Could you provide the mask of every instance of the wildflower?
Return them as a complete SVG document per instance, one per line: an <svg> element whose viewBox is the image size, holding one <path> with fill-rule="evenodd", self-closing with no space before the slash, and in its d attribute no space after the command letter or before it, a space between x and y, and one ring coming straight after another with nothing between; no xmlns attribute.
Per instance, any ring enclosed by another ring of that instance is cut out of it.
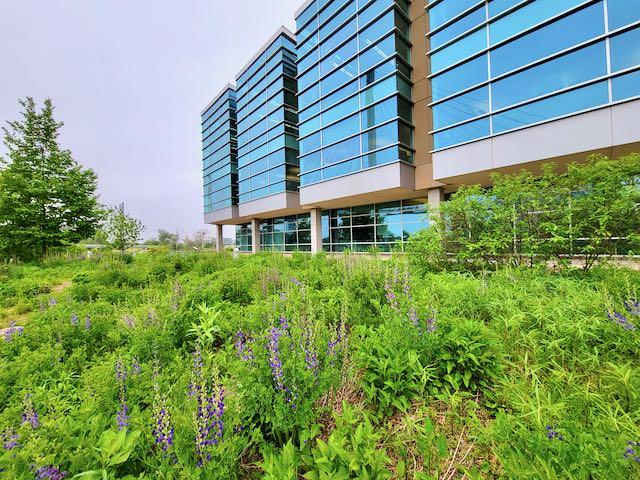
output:
<svg viewBox="0 0 640 480"><path fill-rule="evenodd" d="M141 367L139 363L139 360L137 356L132 357L131 369L133 374L138 376L141 372Z"/></svg>
<svg viewBox="0 0 640 480"><path fill-rule="evenodd" d="M91 329L91 318L89 314L87 314L85 318L85 330L87 330L87 331Z"/></svg>
<svg viewBox="0 0 640 480"><path fill-rule="evenodd" d="M127 314L122 317L122 320L124 324L127 328L131 329L135 327L135 318L132 316Z"/></svg>
<svg viewBox="0 0 640 480"><path fill-rule="evenodd" d="M276 385L276 390L285 391L283 366L280 359L279 344L279 339L282 334L281 330L273 326L269 331L267 347L269 355L269 361L272 372L272 376Z"/></svg>
<svg viewBox="0 0 640 480"><path fill-rule="evenodd" d="M235 346L237 354L243 361L253 361L255 357L252 350L250 345L250 341L245 333L239 330L236 334L236 339Z"/></svg>
<svg viewBox="0 0 640 480"><path fill-rule="evenodd" d="M624 459L632 460L640 464L640 454L636 449L640 446L640 442L628 441L627 446L623 455Z"/></svg>
<svg viewBox="0 0 640 480"><path fill-rule="evenodd" d="M420 322L418 314L414 306L411 306L409 310L409 311L408 315L411 322L415 327L419 329L420 327Z"/></svg>
<svg viewBox="0 0 640 480"><path fill-rule="evenodd" d="M289 323L285 316L280 316L279 321L282 332L288 332L289 330Z"/></svg>
<svg viewBox="0 0 640 480"><path fill-rule="evenodd" d="M556 439L560 441L564 441L565 438L562 434L555 430L557 428L557 424L552 425L554 426L548 425L547 424L545 428L546 430L546 435L549 440L553 440Z"/></svg>
<svg viewBox="0 0 640 480"><path fill-rule="evenodd" d="M32 399L30 394L26 394L23 401L24 409L22 416L22 424L30 424L31 428L35 430L40 426L38 413L35 411Z"/></svg>
<svg viewBox="0 0 640 480"><path fill-rule="evenodd" d="M118 386L118 391L119 409L116 417L118 425L118 430L126 429L129 425L129 418L128 416L129 408L126 402L126 382L127 374L121 359L116 360L115 368L116 382Z"/></svg>
<svg viewBox="0 0 640 480"><path fill-rule="evenodd" d="M245 426L241 424L234 427L233 432L235 435L239 434L243 432L245 428Z"/></svg>
<svg viewBox="0 0 640 480"><path fill-rule="evenodd" d="M12 342L13 339L15 335L21 335L24 329L22 326L16 326L16 322L15 321L11 321L9 327L5 332L5 341L8 342Z"/></svg>
<svg viewBox="0 0 640 480"><path fill-rule="evenodd" d="M49 465L38 468L35 472L37 480L61 480L67 476L67 472L63 472L58 468L52 465Z"/></svg>
<svg viewBox="0 0 640 480"><path fill-rule="evenodd" d="M410 274L407 270L404 274L403 281L403 291L405 295L408 299L411 299L410 282Z"/></svg>
<svg viewBox="0 0 640 480"><path fill-rule="evenodd" d="M174 429L171 423L171 416L167 407L166 396L163 397L158 379L157 365L154 371L154 381L153 385L154 389L154 398L152 406L153 416L154 420L152 433L155 440L155 444L159 446L165 453L173 446L174 434Z"/></svg>
<svg viewBox="0 0 640 480"><path fill-rule="evenodd" d="M284 292L280 292L279 296L282 301L285 301L286 299L286 293Z"/></svg>
<svg viewBox="0 0 640 480"><path fill-rule="evenodd" d="M607 315L610 320L620 326L624 329L630 331L635 331L636 329L635 325L628 320L623 314L614 311L610 311Z"/></svg>
<svg viewBox="0 0 640 480"><path fill-rule="evenodd" d="M437 330L437 326L436 311L432 308L432 313L430 317L426 320L427 327L426 329L428 333L433 333Z"/></svg>
<svg viewBox="0 0 640 480"><path fill-rule="evenodd" d="M391 284L387 280L384 285L385 295L385 297L387 300L392 309L397 310L398 308L398 303L396 295L392 288Z"/></svg>
<svg viewBox="0 0 640 480"><path fill-rule="evenodd" d="M624 305L627 311L632 315L637 316L635 317L640 317L640 301L639 301L635 299L631 299L629 300L624 302Z"/></svg>
<svg viewBox="0 0 640 480"><path fill-rule="evenodd" d="M212 445L217 445L223 436L224 428L223 416L225 409L224 397L226 392L221 385L216 385L209 389L204 375L202 358L200 348L197 346L194 357L190 395L195 396L197 405L194 420L196 428L195 444L198 468L211 460L211 454L206 449Z"/></svg>
<svg viewBox="0 0 640 480"><path fill-rule="evenodd" d="M77 327L79 323L79 319L77 314L75 313L74 312L71 316L70 322L72 326Z"/></svg>
<svg viewBox="0 0 640 480"><path fill-rule="evenodd" d="M302 282L299 281L296 277L292 277L291 280L291 282L295 285L299 287L301 287L303 286Z"/></svg>
<svg viewBox="0 0 640 480"><path fill-rule="evenodd" d="M305 355L305 360L307 369L312 370L315 376L318 377L318 371L319 365L317 352L315 350L313 346L313 332L310 327L307 326L303 332L303 348Z"/></svg>
<svg viewBox="0 0 640 480"><path fill-rule="evenodd" d="M48 303L50 307L57 305L57 300L55 298L51 298Z"/></svg>
<svg viewBox="0 0 640 480"><path fill-rule="evenodd" d="M7 427L4 432L1 436L3 448L8 451L18 447L21 445L17 442L20 438L20 435L15 433L14 428Z"/></svg>

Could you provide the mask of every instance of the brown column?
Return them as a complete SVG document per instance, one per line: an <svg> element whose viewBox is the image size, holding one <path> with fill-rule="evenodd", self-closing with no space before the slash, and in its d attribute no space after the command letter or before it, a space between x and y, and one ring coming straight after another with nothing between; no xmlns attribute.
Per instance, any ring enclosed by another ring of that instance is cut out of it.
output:
<svg viewBox="0 0 640 480"><path fill-rule="evenodd" d="M257 253L261 250L260 239L260 228L259 230L260 223L260 219L251 219L252 233L252 253Z"/></svg>
<svg viewBox="0 0 640 480"><path fill-rule="evenodd" d="M219 224L214 224L216 236L215 234L215 237L216 251L220 253L224 251L223 225Z"/></svg>

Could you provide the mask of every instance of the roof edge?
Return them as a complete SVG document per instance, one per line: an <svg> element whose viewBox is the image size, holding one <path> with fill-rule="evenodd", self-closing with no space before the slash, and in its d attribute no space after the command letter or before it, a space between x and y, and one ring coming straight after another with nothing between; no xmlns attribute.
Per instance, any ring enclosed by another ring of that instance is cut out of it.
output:
<svg viewBox="0 0 640 480"><path fill-rule="evenodd" d="M296 35L287 28L285 26L281 26L275 34L270 37L270 38L259 50L245 65L236 75L236 80L248 70L255 62L279 36L283 34L291 39L295 44L296 40Z"/></svg>
<svg viewBox="0 0 640 480"><path fill-rule="evenodd" d="M228 83L204 108L201 112L201 116L213 105L221 98L223 94L227 92L229 90L236 91L236 88L234 84Z"/></svg>
<svg viewBox="0 0 640 480"><path fill-rule="evenodd" d="M297 19L315 0L306 0L304 4L297 9L294 14L294 19Z"/></svg>

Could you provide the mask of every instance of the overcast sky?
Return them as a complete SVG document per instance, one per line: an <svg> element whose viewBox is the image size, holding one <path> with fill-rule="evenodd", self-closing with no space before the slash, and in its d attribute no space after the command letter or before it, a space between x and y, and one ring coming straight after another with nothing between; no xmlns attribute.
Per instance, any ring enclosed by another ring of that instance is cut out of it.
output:
<svg viewBox="0 0 640 480"><path fill-rule="evenodd" d="M147 227L145 238L151 237L160 228L191 234L202 227L202 208L200 111L244 65L281 25L294 29L293 13L304 0L183 0L0 0L0 124L18 118L18 99L31 95L39 102L48 97L53 98L57 119L65 122L61 139L63 146L71 150L76 161L98 172L101 202L112 205L124 201L131 214L141 219Z"/></svg>

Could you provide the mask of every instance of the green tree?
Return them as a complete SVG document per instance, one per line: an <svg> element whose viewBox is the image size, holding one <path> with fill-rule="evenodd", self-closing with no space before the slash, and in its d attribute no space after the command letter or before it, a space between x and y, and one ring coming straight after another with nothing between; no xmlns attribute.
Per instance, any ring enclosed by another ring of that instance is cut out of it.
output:
<svg viewBox="0 0 640 480"><path fill-rule="evenodd" d="M124 203L123 203L109 211L104 228L108 243L114 248L120 250L122 254L128 248L136 244L145 228L141 221L127 215L124 208Z"/></svg>
<svg viewBox="0 0 640 480"><path fill-rule="evenodd" d="M70 151L61 148L58 142L59 131L64 124L54 119L54 108L50 99L45 100L43 108L37 113L35 101L30 97L19 102L23 109L21 121L8 122L8 128L4 128L4 143L8 151L7 158L0 157L0 254L27 259L45 255L50 248L76 243L93 235L98 227L103 213L96 194L97 178L92 169L84 169L74 161Z"/></svg>
<svg viewBox="0 0 640 480"><path fill-rule="evenodd" d="M174 233L170 233L169 231L162 229L158 229L158 235L157 240L160 245L164 245L169 247L173 250L177 250L179 241L179 234L177 231Z"/></svg>

